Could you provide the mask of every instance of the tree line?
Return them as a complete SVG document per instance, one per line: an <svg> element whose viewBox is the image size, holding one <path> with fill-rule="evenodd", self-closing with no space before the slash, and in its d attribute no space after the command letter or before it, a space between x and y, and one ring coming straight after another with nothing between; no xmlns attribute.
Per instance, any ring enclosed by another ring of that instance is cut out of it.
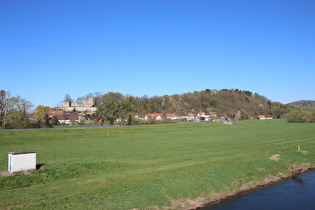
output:
<svg viewBox="0 0 315 210"><path fill-rule="evenodd" d="M9 91L0 90L0 128L13 129L34 128L38 128L51 127L58 124L58 120L55 116L52 120L48 116L49 108L46 106L40 105L36 107L34 115L34 120L30 120L27 115L34 112L32 108L34 107L33 103L25 99L20 96L12 96Z"/></svg>
<svg viewBox="0 0 315 210"><path fill-rule="evenodd" d="M1 90L0 93L0 127L7 128L23 128L27 127L28 121L26 117L26 114L30 112L32 107L34 107L34 105L29 101L19 96L13 97L10 93L3 90Z"/></svg>
<svg viewBox="0 0 315 210"><path fill-rule="evenodd" d="M118 92L109 92L105 94L98 92L94 94L90 93L83 97L78 97L77 102L90 97L94 98L94 105L98 110L90 117L101 117L103 121L113 123L115 120L120 118L129 120L135 116L143 117L147 114L158 113L176 113L180 115L191 113L206 112L204 113L216 112L218 116L224 116L228 118L241 120L250 119L257 119L259 115L270 115L274 118L282 118L287 116L290 112L292 113L289 117L295 116L296 119L302 119L303 122L313 122L312 115L306 115L302 113L302 117L296 117L297 114L293 115L293 111L298 109L277 102L273 102L257 93L253 93L249 91L236 89L223 89L219 91L213 91L208 89L201 91L197 91L180 94L148 97L147 95L141 96L124 95ZM30 122L26 115L31 112L34 105L29 101L19 96L14 97L8 92L1 90L0 95L0 127L11 128L46 127L51 126L55 122L57 125L57 119L48 119L47 112L47 107L40 105L36 107L35 118L35 122ZM73 101L68 93L62 101Z"/></svg>

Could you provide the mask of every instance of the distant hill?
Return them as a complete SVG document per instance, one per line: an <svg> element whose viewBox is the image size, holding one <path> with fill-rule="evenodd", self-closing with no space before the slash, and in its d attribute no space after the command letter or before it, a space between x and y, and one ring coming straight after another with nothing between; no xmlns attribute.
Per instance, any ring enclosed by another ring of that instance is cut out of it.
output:
<svg viewBox="0 0 315 210"><path fill-rule="evenodd" d="M298 101L293 102L286 104L289 106L303 108L315 108L315 100L300 100Z"/></svg>

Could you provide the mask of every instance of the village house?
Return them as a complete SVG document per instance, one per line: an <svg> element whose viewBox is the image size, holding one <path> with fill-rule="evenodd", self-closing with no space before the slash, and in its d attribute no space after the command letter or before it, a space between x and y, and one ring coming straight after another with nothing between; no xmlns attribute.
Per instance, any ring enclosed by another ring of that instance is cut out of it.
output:
<svg viewBox="0 0 315 210"><path fill-rule="evenodd" d="M156 116L153 114L146 114L145 118L143 119L147 120L152 119L156 119L154 117Z"/></svg>
<svg viewBox="0 0 315 210"><path fill-rule="evenodd" d="M163 120L164 118L162 113L157 113L153 114L146 114L145 118L143 119L147 120L152 119L159 120Z"/></svg>
<svg viewBox="0 0 315 210"><path fill-rule="evenodd" d="M191 121L195 120L196 119L194 114L192 113L188 113L188 120Z"/></svg>
<svg viewBox="0 0 315 210"><path fill-rule="evenodd" d="M214 112L207 113L203 112L199 112L197 115L200 121L201 118L203 118L203 120L208 121L215 121L216 117L216 113Z"/></svg>
<svg viewBox="0 0 315 210"><path fill-rule="evenodd" d="M205 117L205 112L200 112L197 114L198 118Z"/></svg>
<svg viewBox="0 0 315 210"><path fill-rule="evenodd" d="M180 120L181 119L180 115L179 117L177 113L167 113L166 116L167 119L176 120Z"/></svg>
<svg viewBox="0 0 315 210"><path fill-rule="evenodd" d="M78 117L76 113L71 112L67 112L65 111L63 115L56 115L59 123L61 124L65 124L68 125L68 124L76 122L76 123L81 122L78 119Z"/></svg>
<svg viewBox="0 0 315 210"><path fill-rule="evenodd" d="M50 110L48 113L49 118L53 118L53 116L64 115L64 110Z"/></svg>
<svg viewBox="0 0 315 210"><path fill-rule="evenodd" d="M84 114L78 113L80 114L77 114L78 121L77 119L78 123L79 122L84 118L85 120L85 118Z"/></svg>
<svg viewBox="0 0 315 210"><path fill-rule="evenodd" d="M137 119L141 120L145 120L145 118L144 117L140 117L137 115L136 114L134 118Z"/></svg>
<svg viewBox="0 0 315 210"><path fill-rule="evenodd" d="M180 120L184 118L185 117L186 119L186 116L181 116L176 113L168 113L164 115L161 113L156 113L154 114L146 114L145 118L139 118L138 116L134 116L137 117L139 119L150 120L148 119L162 120L166 119L175 120Z"/></svg>
<svg viewBox="0 0 315 210"><path fill-rule="evenodd" d="M155 117L154 115L155 120L163 120L163 114L161 113L155 113Z"/></svg>
<svg viewBox="0 0 315 210"><path fill-rule="evenodd" d="M184 115L180 116L180 120L185 121L189 121L189 115L187 114L182 114Z"/></svg>

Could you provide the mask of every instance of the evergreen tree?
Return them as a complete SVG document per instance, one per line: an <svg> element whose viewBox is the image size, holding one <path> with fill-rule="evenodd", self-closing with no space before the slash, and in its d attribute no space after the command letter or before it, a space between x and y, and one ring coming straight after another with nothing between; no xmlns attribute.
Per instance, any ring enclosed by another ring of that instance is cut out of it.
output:
<svg viewBox="0 0 315 210"><path fill-rule="evenodd" d="M45 127L50 127L50 122L48 114L47 113L45 114L44 123Z"/></svg>
<svg viewBox="0 0 315 210"><path fill-rule="evenodd" d="M52 122L53 120L53 125L58 125L59 123L57 116L54 115L53 118Z"/></svg>
<svg viewBox="0 0 315 210"><path fill-rule="evenodd" d="M130 113L129 115L127 124L130 125L132 125L133 124L132 119L132 115Z"/></svg>

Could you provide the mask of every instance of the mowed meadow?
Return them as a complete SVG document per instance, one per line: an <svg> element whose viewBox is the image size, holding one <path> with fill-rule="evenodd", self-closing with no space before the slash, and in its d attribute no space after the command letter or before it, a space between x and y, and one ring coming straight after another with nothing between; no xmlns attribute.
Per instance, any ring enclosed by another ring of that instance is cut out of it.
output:
<svg viewBox="0 0 315 210"><path fill-rule="evenodd" d="M290 173L291 168L307 163L311 166L315 165L315 123L302 124L288 123L285 119L260 121L259 120L234 122L232 126L221 123L184 123L165 125L152 125L129 127L115 127L64 129L6 131L0 132L0 171L7 171L8 159L8 152L20 150L35 150L37 154L37 164L43 164L40 169L27 175L18 175L0 178L0 208L41 208L128 209L162 208L188 208L203 202L229 193L250 183L255 183L280 173ZM301 145L302 152L297 151L298 145ZM270 159L273 155L280 159Z"/></svg>

